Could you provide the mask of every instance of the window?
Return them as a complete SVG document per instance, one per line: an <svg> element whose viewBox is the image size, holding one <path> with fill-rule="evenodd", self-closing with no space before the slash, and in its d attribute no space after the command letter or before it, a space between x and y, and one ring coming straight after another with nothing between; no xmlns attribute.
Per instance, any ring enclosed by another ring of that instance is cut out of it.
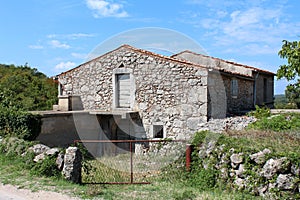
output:
<svg viewBox="0 0 300 200"><path fill-rule="evenodd" d="M231 82L231 95L233 98L237 98L238 94L238 80L236 79L232 79Z"/></svg>
<svg viewBox="0 0 300 200"><path fill-rule="evenodd" d="M163 125L153 125L153 128L154 138L163 138L164 137L163 130Z"/></svg>
<svg viewBox="0 0 300 200"><path fill-rule="evenodd" d="M134 104L135 96L135 82L133 74L133 70L129 68L124 68L123 64L120 65L121 68L117 68L113 70L113 78L112 76L113 84L113 101L112 108L118 110L128 110L132 108L133 108Z"/></svg>
<svg viewBox="0 0 300 200"><path fill-rule="evenodd" d="M116 74L116 82L117 102L117 107L122 108L130 108L130 96L131 92L130 87L130 74L126 73L122 74Z"/></svg>
<svg viewBox="0 0 300 200"><path fill-rule="evenodd" d="M165 137L165 133L164 129L163 122L154 122L152 126L150 126L150 135L154 138L163 138Z"/></svg>

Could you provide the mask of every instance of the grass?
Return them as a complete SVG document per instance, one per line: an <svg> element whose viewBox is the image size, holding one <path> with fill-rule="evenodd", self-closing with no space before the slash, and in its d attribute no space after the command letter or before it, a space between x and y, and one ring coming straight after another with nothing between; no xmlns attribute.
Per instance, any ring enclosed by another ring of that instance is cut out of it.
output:
<svg viewBox="0 0 300 200"><path fill-rule="evenodd" d="M139 172L134 174L134 182L151 182L151 184L131 185L108 185L96 184L100 182L130 182L130 154L121 154L114 157L106 157L96 160L86 160L84 164L82 177L83 183L95 183L89 184L78 185L70 183L58 177L47 177L39 176L31 172L23 158L0 154L0 179L2 183L15 185L20 188L29 189L33 191L43 190L59 192L86 199L164 199L168 200L199 199L228 199L232 200L247 199L261 199L247 193L243 193L232 190L224 185L211 186L205 185L212 179L206 171L198 174L188 173L184 171L184 157L177 155L178 162L174 163L170 159L172 156L165 156L170 158L169 159L161 158L156 154L150 154L148 156L134 156L134 172ZM251 153L255 153L268 147L272 152L272 156L287 156L300 164L300 141L298 123L296 129L275 132L270 130L262 130L250 129L242 131L232 131L222 134L196 134L195 143L214 140L219 144L225 144L229 148L234 147L237 152L241 151ZM173 165L166 168L163 162L173 163ZM300 117L295 115L296 122ZM166 152L164 148L162 152Z"/></svg>
<svg viewBox="0 0 300 200"><path fill-rule="evenodd" d="M180 178L181 173L177 169L170 173L170 175L163 178L159 175L151 178L151 184L141 185L108 185L92 184L76 185L59 178L38 176L31 173L29 169L26 169L25 164L22 159L10 157L0 154L0 179L3 184L10 184L15 185L19 188L35 191L41 190L52 191L79 197L83 199L143 199L179 199L177 200L186 199L245 199L256 199L258 198L246 194L223 190L219 188L216 188L206 191L199 190L197 187L193 187L184 180ZM100 172L104 168L99 167L99 163L94 160L89 160L90 164ZM109 171L103 171L109 176ZM102 174L93 174L98 177Z"/></svg>

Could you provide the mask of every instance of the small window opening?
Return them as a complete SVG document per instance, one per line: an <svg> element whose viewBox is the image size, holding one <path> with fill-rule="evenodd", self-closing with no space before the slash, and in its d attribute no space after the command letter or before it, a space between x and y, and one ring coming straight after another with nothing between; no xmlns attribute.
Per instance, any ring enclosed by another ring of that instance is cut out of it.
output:
<svg viewBox="0 0 300 200"><path fill-rule="evenodd" d="M233 98L236 98L238 95L238 80L236 79L232 79L231 82L231 94Z"/></svg>
<svg viewBox="0 0 300 200"><path fill-rule="evenodd" d="M153 134L154 138L163 138L164 136L163 125L153 125Z"/></svg>

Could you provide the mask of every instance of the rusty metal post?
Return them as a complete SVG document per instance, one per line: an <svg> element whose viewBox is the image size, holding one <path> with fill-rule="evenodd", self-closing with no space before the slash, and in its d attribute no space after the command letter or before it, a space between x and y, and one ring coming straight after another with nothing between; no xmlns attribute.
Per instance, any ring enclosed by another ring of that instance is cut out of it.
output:
<svg viewBox="0 0 300 200"><path fill-rule="evenodd" d="M194 147L190 144L186 144L186 169L189 173L191 169L191 160L192 162L191 156L193 148Z"/></svg>
<svg viewBox="0 0 300 200"><path fill-rule="evenodd" d="M130 141L130 165L131 175L130 179L131 177L130 182L132 185L133 181L133 160L132 145L132 141Z"/></svg>

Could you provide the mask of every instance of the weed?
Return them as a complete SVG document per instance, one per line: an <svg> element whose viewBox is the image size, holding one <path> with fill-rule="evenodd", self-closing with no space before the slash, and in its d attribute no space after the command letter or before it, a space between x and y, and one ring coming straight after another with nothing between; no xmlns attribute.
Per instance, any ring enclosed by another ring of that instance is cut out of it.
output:
<svg viewBox="0 0 300 200"><path fill-rule="evenodd" d="M249 116L253 116L258 119L260 119L264 118L269 117L271 116L271 112L269 108L265 107L260 107L257 105L255 106L256 110L254 111L252 111L248 113Z"/></svg>
<svg viewBox="0 0 300 200"><path fill-rule="evenodd" d="M57 167L56 162L56 157L54 156L46 156L44 160L41 162L36 163L32 168L31 171L30 169L31 174L37 175L41 175L49 177L53 176L55 177L59 177L61 176L60 172Z"/></svg>

